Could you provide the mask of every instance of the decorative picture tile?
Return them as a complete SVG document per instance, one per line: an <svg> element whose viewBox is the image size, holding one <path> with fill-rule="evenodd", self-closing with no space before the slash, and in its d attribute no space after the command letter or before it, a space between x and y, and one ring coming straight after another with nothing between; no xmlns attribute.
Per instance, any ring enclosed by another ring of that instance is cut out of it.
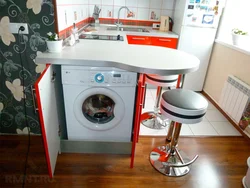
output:
<svg viewBox="0 0 250 188"><path fill-rule="evenodd" d="M149 16L149 20L160 20L160 16L161 10L157 9L150 9Z"/></svg>
<svg viewBox="0 0 250 188"><path fill-rule="evenodd" d="M129 13L126 9L126 13L125 18L128 19L136 19L137 15L137 8L129 7L128 7L130 11Z"/></svg>
<svg viewBox="0 0 250 188"><path fill-rule="evenodd" d="M149 9L143 8L138 8L138 12L137 19L140 20L148 20L149 16L148 17L149 13Z"/></svg>
<svg viewBox="0 0 250 188"><path fill-rule="evenodd" d="M138 7L143 8L149 8L150 6L150 0L138 0Z"/></svg>
<svg viewBox="0 0 250 188"><path fill-rule="evenodd" d="M103 18L113 18L113 6L107 6L103 5L101 9L101 14L99 15Z"/></svg>

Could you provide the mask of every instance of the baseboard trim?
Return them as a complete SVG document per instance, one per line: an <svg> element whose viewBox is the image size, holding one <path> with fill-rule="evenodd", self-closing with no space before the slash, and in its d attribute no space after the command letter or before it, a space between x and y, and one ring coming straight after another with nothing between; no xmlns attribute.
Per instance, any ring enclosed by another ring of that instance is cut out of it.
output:
<svg viewBox="0 0 250 188"><path fill-rule="evenodd" d="M61 140L61 152L64 153L89 153L116 154L131 154L132 143L130 142L113 142L93 141L77 141L65 140Z"/></svg>
<svg viewBox="0 0 250 188"><path fill-rule="evenodd" d="M218 109L226 118L242 135L245 139L246 138L247 141L250 142L250 139L244 132L237 124L235 121L230 118L231 117L227 115L220 107L210 95L203 90L201 93L202 94Z"/></svg>

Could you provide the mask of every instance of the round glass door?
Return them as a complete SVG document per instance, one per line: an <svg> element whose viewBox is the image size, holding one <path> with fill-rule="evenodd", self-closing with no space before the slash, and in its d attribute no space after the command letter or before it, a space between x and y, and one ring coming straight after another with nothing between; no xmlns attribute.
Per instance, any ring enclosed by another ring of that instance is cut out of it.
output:
<svg viewBox="0 0 250 188"><path fill-rule="evenodd" d="M123 101L116 91L106 88L93 87L85 90L80 93L76 98L74 102L74 113L75 117L79 123L83 126L92 130L107 130L113 128L118 125L124 116L125 110L125 105Z"/></svg>
<svg viewBox="0 0 250 188"><path fill-rule="evenodd" d="M109 97L105 95L101 94L97 94L90 96L83 102L82 107L82 112L83 114L90 122L95 123L102 124L110 122L114 117L114 112L115 102Z"/></svg>

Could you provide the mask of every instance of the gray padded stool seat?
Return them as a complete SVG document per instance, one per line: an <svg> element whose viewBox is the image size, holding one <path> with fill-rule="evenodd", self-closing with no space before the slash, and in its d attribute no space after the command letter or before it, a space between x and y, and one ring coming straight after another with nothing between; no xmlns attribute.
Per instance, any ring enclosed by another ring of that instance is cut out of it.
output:
<svg viewBox="0 0 250 188"><path fill-rule="evenodd" d="M205 114L207 109L208 103L206 99L202 96L190 90L178 89L174 89L176 90L171 90L171 92L164 92L162 95L162 99L160 109L161 112L164 117L180 123L192 124L200 122Z"/></svg>
<svg viewBox="0 0 250 188"><path fill-rule="evenodd" d="M141 123L145 126L152 129L161 129L166 128L167 124L167 121L163 121L161 118L161 116L159 113L159 104L162 92L162 87L176 87L178 79L178 75L174 75L164 76L153 74L147 74L146 77L145 81L147 84L151 84L157 86L157 91L156 98L154 106L154 111L145 112L141 117Z"/></svg>
<svg viewBox="0 0 250 188"><path fill-rule="evenodd" d="M166 140L170 142L167 145L154 148L150 154L150 161L153 167L161 173L168 176L182 176L187 174L190 170L190 165L198 158L197 154L191 161L186 157L185 153L177 149L178 140L180 133L182 123L191 124L197 123L202 121L202 119L206 112L208 105L207 100L202 96L194 91L181 89L173 89L175 90L170 90L163 93L160 108L162 114L162 118L167 118L172 120L169 128L168 133Z"/></svg>

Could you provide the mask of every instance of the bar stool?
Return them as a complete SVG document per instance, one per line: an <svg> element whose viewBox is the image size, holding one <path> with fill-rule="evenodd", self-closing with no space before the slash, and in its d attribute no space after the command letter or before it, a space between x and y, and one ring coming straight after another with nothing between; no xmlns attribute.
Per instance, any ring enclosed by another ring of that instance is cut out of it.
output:
<svg viewBox="0 0 250 188"><path fill-rule="evenodd" d="M161 173L168 176L174 176L174 177L186 175L190 170L190 165L198 158L197 154L191 161L186 157L185 153L177 149L178 139L180 134L182 123L191 124L197 123L202 121L202 119L206 112L208 104L207 100L201 95L190 90L178 89L173 89L175 90L170 90L163 93L161 103L160 109L163 118L167 118L172 120L168 133L167 140L171 142L165 145L154 148L150 154L150 161L153 167Z"/></svg>
<svg viewBox="0 0 250 188"><path fill-rule="evenodd" d="M157 86L156 100L155 101L154 107L154 111L146 112L141 115L141 120L142 118L141 124L142 124L147 127L153 129L161 129L166 127L166 119L164 122L161 118L161 116L159 112L159 104L162 92L163 87L166 87L170 89L170 87L175 87L177 84L178 79L178 75L164 76L157 75L151 74L147 74L146 77L145 82L153 85Z"/></svg>

